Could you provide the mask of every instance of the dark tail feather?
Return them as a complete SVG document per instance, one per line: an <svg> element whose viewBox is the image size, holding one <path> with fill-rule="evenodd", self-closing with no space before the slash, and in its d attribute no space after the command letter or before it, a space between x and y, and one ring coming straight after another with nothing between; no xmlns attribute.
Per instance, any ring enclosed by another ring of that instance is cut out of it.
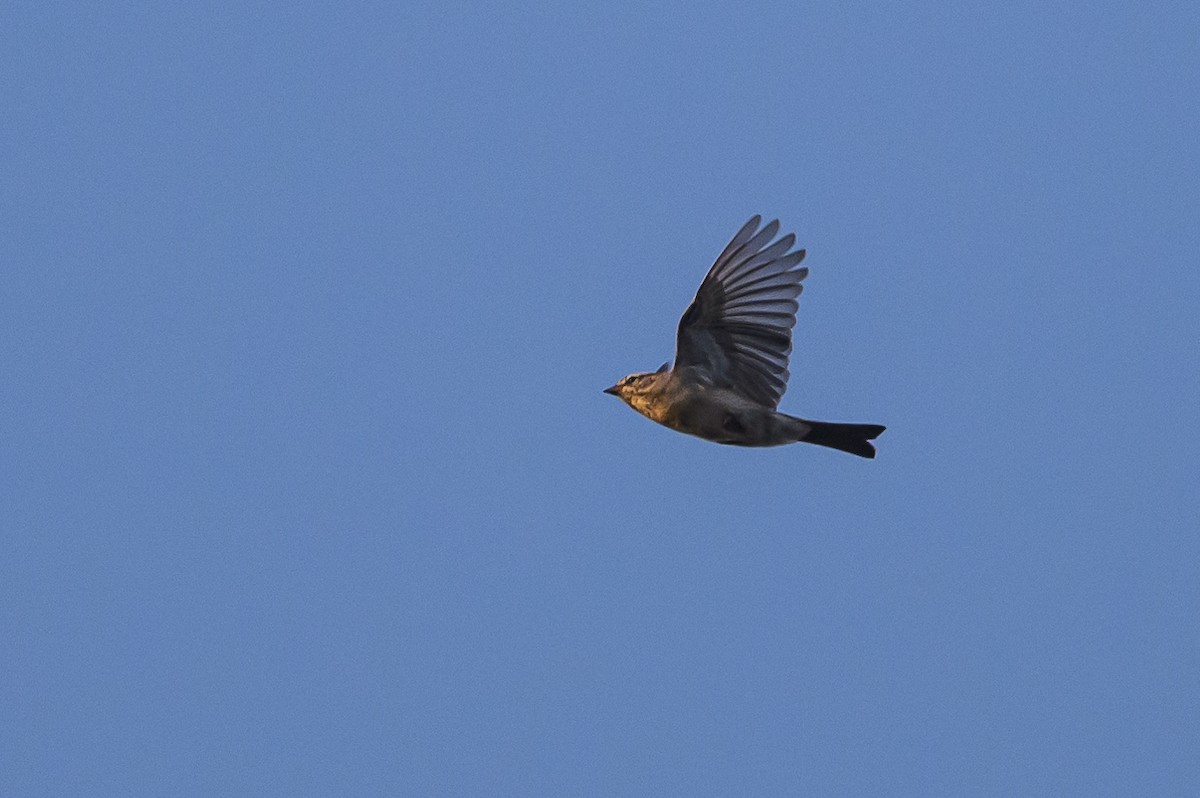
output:
<svg viewBox="0 0 1200 798"><path fill-rule="evenodd" d="M881 425L836 423L803 420L811 429L802 441L839 450L867 458L874 459L876 451L870 441L878 437L887 428Z"/></svg>

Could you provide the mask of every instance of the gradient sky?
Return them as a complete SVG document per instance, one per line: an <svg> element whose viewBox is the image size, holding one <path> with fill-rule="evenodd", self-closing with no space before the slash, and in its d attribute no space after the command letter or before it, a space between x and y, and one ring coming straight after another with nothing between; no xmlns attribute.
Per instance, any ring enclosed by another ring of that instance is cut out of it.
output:
<svg viewBox="0 0 1200 798"><path fill-rule="evenodd" d="M1200 795L1200 358L1200 6L1194 3L861 3L645 7L604 4L301 4L11 4L0 12L0 522L0 795ZM637 416L601 389L672 357L675 323L724 243L752 213L779 218L809 252L786 413L888 425L874 462L806 445L749 451L683 437Z"/></svg>

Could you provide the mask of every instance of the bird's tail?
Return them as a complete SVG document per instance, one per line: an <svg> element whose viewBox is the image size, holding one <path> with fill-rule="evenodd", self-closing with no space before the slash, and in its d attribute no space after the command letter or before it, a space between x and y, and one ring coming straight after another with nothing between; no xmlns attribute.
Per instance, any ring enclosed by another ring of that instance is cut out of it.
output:
<svg viewBox="0 0 1200 798"><path fill-rule="evenodd" d="M807 432L799 437L798 440L850 453L866 458L874 458L876 451L870 441L876 438L885 431L886 427L881 425L825 422L797 419L807 426Z"/></svg>

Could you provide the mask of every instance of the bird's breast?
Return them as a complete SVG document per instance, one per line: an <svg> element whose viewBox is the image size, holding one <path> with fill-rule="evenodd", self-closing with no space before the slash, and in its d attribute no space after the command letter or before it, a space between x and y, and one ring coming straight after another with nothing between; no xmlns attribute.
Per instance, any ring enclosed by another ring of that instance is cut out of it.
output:
<svg viewBox="0 0 1200 798"><path fill-rule="evenodd" d="M670 419L674 418L672 403L665 396L639 395L630 398L629 403L633 409L650 419L664 425L671 426Z"/></svg>

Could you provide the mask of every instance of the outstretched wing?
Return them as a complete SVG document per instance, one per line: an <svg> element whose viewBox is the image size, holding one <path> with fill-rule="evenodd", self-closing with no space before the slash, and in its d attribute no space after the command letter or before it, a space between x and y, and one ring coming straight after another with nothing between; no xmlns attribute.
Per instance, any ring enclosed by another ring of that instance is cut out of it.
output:
<svg viewBox="0 0 1200 798"><path fill-rule="evenodd" d="M794 269L805 257L805 250L790 251L796 239L791 233L770 244L780 228L777 219L760 228L761 216L755 215L741 228L716 260L678 326L675 368L698 367L718 386L734 390L755 402L775 409L786 389L792 330L807 268Z"/></svg>

